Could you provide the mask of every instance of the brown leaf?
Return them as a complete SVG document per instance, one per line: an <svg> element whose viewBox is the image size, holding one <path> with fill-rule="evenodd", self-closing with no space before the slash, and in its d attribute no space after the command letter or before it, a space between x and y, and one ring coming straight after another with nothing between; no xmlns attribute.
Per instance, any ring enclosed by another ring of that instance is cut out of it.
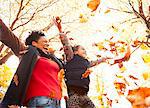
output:
<svg viewBox="0 0 150 108"><path fill-rule="evenodd" d="M137 80L139 79L131 75L129 75L130 78L136 80Z"/></svg>

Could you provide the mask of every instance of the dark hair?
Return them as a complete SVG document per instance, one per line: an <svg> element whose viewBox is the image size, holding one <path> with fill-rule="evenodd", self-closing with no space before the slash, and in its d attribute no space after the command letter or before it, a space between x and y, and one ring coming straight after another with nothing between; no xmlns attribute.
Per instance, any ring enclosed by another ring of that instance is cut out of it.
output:
<svg viewBox="0 0 150 108"><path fill-rule="evenodd" d="M81 45L76 45L72 47L73 52L78 51L78 50Z"/></svg>
<svg viewBox="0 0 150 108"><path fill-rule="evenodd" d="M25 44L28 45L32 45L33 40L34 41L37 42L38 41L40 37L45 36L45 34L39 31L32 31L28 37L26 39Z"/></svg>

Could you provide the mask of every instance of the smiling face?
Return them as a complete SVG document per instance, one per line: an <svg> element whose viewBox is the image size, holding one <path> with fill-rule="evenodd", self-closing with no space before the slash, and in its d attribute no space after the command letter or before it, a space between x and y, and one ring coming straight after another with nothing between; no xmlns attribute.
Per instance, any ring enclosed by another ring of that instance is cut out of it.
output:
<svg viewBox="0 0 150 108"><path fill-rule="evenodd" d="M43 51L49 50L48 49L48 45L49 47L47 39L46 40L45 36L41 36L37 41L32 41L32 45L42 50Z"/></svg>
<svg viewBox="0 0 150 108"><path fill-rule="evenodd" d="M48 50L48 41L45 36L44 33L43 33L39 31L32 31L31 33L27 38L25 44L27 45L31 45L36 47L40 49L45 52L46 51Z"/></svg>
<svg viewBox="0 0 150 108"><path fill-rule="evenodd" d="M78 54L80 56L85 58L87 55L86 56L86 51L84 47L80 46L76 46L75 51L74 49L74 54Z"/></svg>

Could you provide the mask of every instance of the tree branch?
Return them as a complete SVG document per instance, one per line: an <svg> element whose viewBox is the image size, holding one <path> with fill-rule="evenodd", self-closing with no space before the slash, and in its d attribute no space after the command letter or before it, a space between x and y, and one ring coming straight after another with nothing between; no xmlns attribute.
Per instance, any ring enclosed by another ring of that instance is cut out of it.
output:
<svg viewBox="0 0 150 108"><path fill-rule="evenodd" d="M130 0L128 0L128 2L131 7L133 11L136 16L141 18L145 23L148 29L150 29L150 21L149 23L146 19L146 17L145 17L136 11L132 4Z"/></svg>
<svg viewBox="0 0 150 108"><path fill-rule="evenodd" d="M122 24L128 22L132 21L130 20L135 20L139 18L140 17L133 17L135 18L131 18L120 23Z"/></svg>
<svg viewBox="0 0 150 108"><path fill-rule="evenodd" d="M11 51L9 51L8 54L7 54L1 59L0 60L0 65L1 65L6 62L11 55L13 55L13 52Z"/></svg>
<svg viewBox="0 0 150 108"><path fill-rule="evenodd" d="M107 8L109 9L121 12L124 12L129 14L133 14L133 12L127 11L122 10L113 8Z"/></svg>
<svg viewBox="0 0 150 108"><path fill-rule="evenodd" d="M25 0L21 0L20 6L17 14L15 19L12 23L10 27L11 31L12 30L14 26L17 21L22 9L23 1Z"/></svg>
<svg viewBox="0 0 150 108"><path fill-rule="evenodd" d="M0 54L5 45L2 43L0 47Z"/></svg>
<svg viewBox="0 0 150 108"><path fill-rule="evenodd" d="M36 14L51 6L59 0L54 1L56 2L51 1L47 4L49 5L47 5L42 8L41 7L43 6L41 6L37 7L35 11L32 15L29 20L24 23L20 25L19 25L13 29L11 30L16 30L18 28L27 24L34 18ZM40 9L40 8L41 8L41 9Z"/></svg>

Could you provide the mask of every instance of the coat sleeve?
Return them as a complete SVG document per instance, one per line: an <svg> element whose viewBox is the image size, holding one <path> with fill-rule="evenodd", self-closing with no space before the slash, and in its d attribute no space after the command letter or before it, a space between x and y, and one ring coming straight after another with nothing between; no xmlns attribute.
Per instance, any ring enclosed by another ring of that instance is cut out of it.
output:
<svg viewBox="0 0 150 108"><path fill-rule="evenodd" d="M72 47L69 43L69 41L66 35L67 34L60 34L60 39L64 49L64 52L66 56L66 60L69 61L73 58L74 54L72 48Z"/></svg>
<svg viewBox="0 0 150 108"><path fill-rule="evenodd" d="M11 48L11 49L17 57L18 55L19 57L19 52L25 50L26 48L25 44L20 41L13 33L12 31L8 29L8 27L4 24L2 20L0 18L0 41L10 48Z"/></svg>

